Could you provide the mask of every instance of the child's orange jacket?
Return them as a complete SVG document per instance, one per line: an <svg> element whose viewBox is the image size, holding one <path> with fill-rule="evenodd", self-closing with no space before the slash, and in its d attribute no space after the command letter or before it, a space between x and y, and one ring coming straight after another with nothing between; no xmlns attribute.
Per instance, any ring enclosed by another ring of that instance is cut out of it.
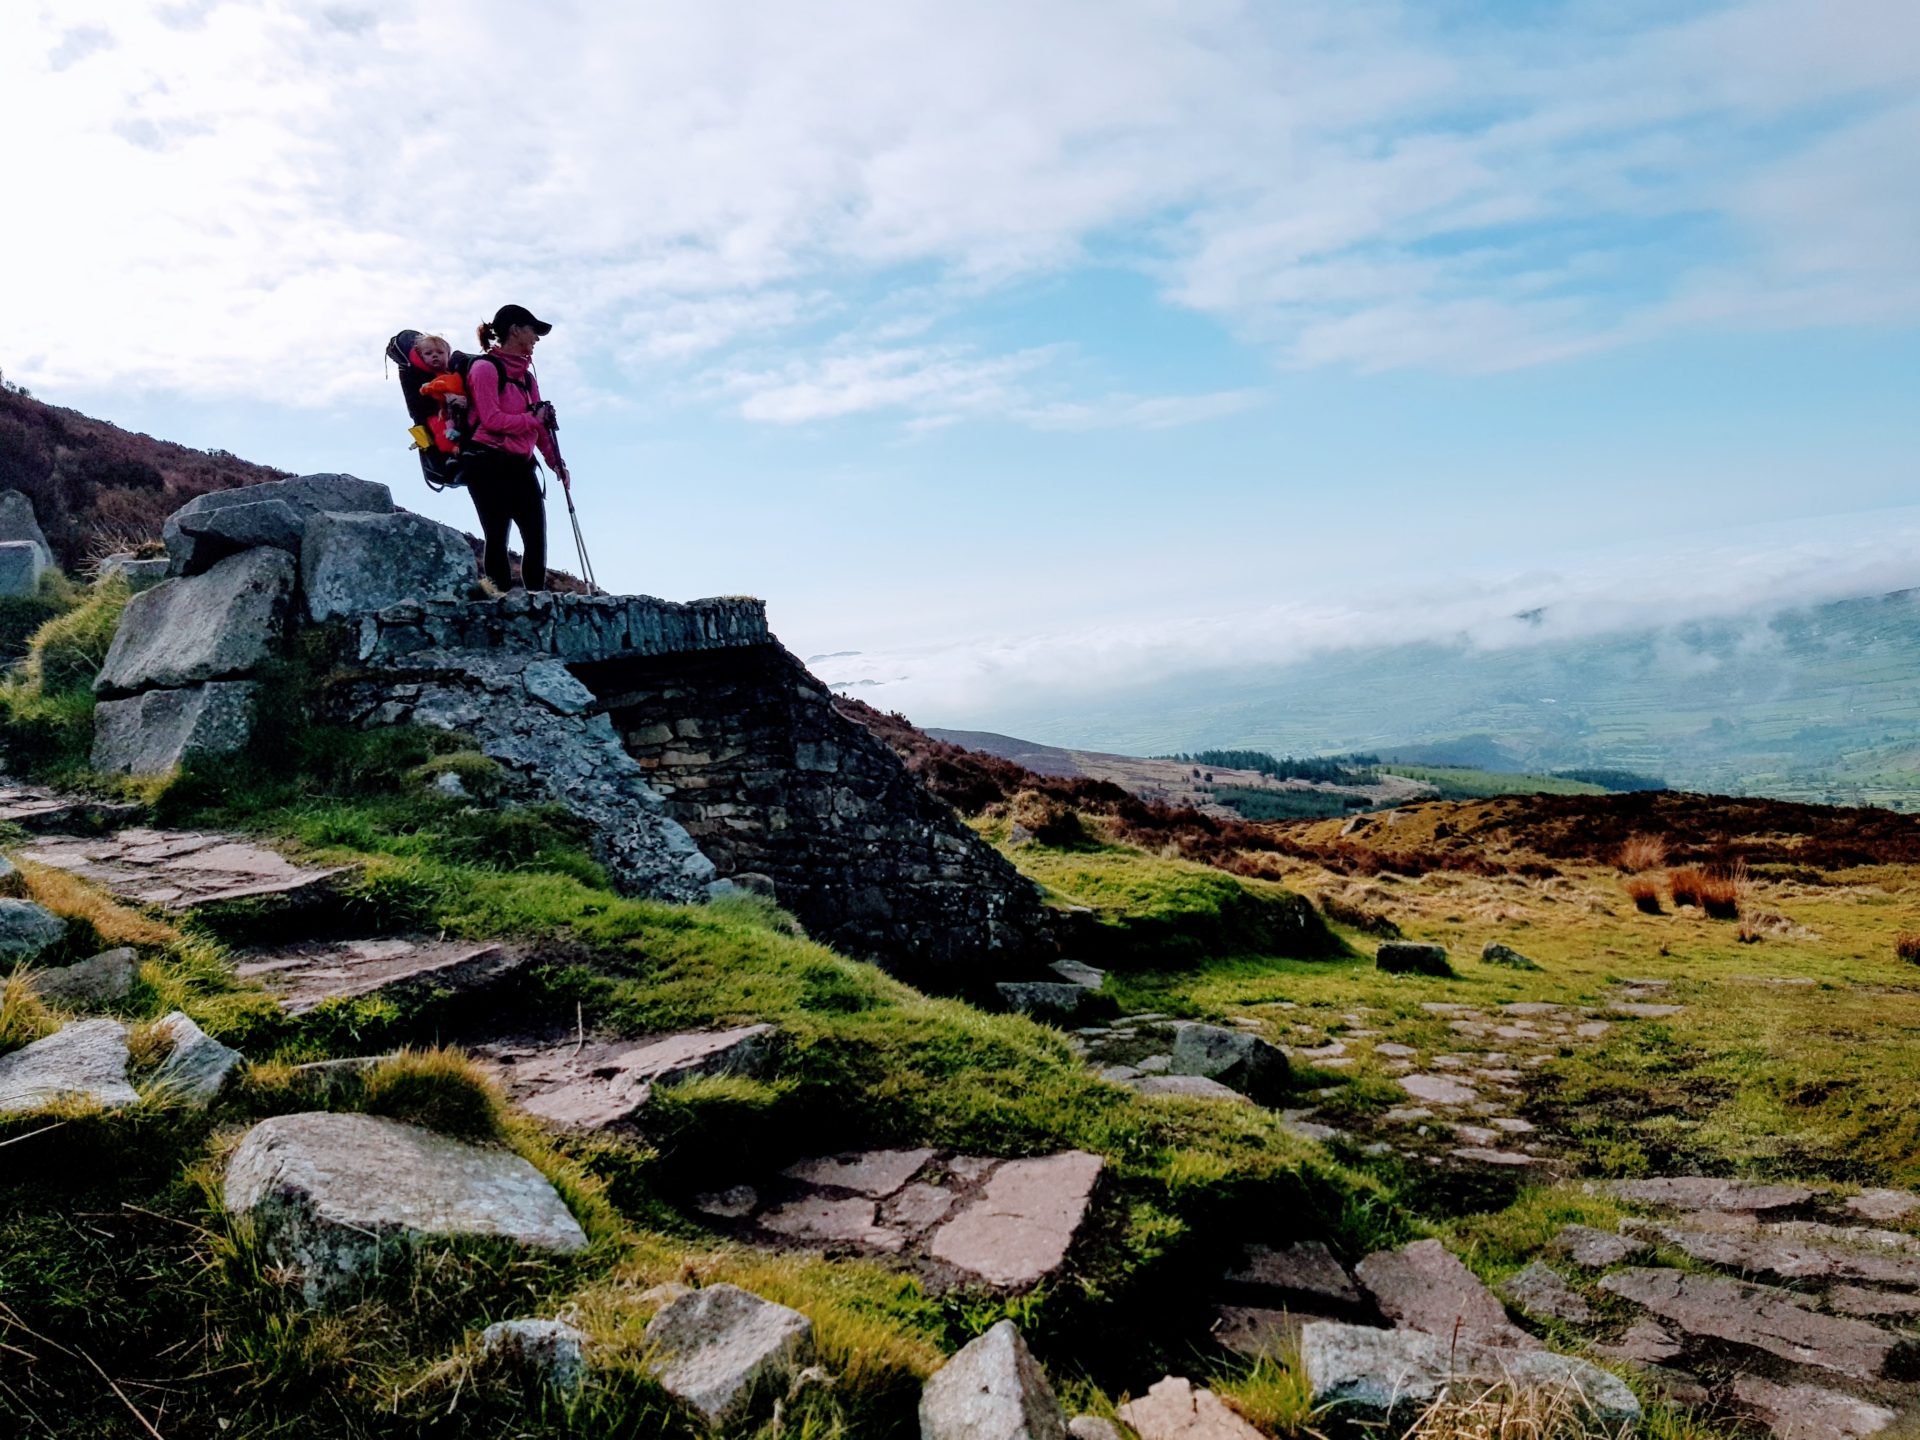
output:
<svg viewBox="0 0 1920 1440"><path fill-rule="evenodd" d="M466 398L466 389L463 377L451 370L438 375L420 388L420 394L440 401L440 409L438 414L427 419L426 423L435 440L436 448L446 454L458 453L458 445L448 437L447 414L449 400Z"/></svg>

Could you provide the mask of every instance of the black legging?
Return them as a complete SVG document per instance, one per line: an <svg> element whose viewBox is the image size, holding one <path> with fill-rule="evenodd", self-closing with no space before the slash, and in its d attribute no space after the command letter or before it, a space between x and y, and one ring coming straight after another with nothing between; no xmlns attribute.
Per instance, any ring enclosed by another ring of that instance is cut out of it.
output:
<svg viewBox="0 0 1920 1440"><path fill-rule="evenodd" d="M467 457L463 464L463 474L476 509L484 537L483 569L488 579L502 591L510 588L512 576L508 548L509 526L518 526L523 549L522 576L527 591L543 590L546 585L546 534L544 504L532 457L491 450Z"/></svg>

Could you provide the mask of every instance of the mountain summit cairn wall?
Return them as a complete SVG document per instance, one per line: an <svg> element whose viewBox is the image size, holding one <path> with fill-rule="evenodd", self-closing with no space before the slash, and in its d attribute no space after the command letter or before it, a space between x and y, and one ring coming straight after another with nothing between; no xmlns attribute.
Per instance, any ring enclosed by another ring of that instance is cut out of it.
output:
<svg viewBox="0 0 1920 1440"><path fill-rule="evenodd" d="M99 683L94 767L122 773L155 773L247 748L271 707L257 703L279 661L323 659L304 702L317 719L368 727L412 723L466 736L514 777L514 798L557 802L587 822L594 852L625 892L686 903L742 887L770 892L819 938L922 979L963 986L984 972L1051 956L1052 930L1039 891L913 778L887 746L833 709L830 692L769 634L763 602L740 596L674 603L649 597L482 591L467 540L459 532L393 506L385 487L329 474L259 485L199 500L168 523L173 576L130 601Z"/></svg>

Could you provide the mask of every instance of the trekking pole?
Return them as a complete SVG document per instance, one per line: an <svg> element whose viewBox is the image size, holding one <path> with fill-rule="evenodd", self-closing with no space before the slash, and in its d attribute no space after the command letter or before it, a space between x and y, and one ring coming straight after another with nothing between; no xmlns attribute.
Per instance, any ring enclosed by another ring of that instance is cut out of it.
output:
<svg viewBox="0 0 1920 1440"><path fill-rule="evenodd" d="M570 473L561 454L557 437L557 420L549 407L547 414L546 425L554 450L577 551L590 594L600 594L587 553L579 520L571 495Z"/></svg>

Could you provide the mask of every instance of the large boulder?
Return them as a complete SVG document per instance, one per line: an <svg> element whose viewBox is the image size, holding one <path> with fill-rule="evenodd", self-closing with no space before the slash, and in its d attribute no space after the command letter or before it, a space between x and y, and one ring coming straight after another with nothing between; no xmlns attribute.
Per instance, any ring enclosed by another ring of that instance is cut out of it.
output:
<svg viewBox="0 0 1920 1440"><path fill-rule="evenodd" d="M54 556L37 519L31 500L24 494L16 490L0 491L0 543L26 542L36 547L42 569L54 565Z"/></svg>
<svg viewBox="0 0 1920 1440"><path fill-rule="evenodd" d="M223 1192L227 1211L250 1218L268 1261L296 1278L306 1303L317 1306L349 1291L388 1258L399 1258L421 1240L499 1238L530 1249L563 1254L584 1249L587 1238L555 1189L528 1161L509 1151L475 1146L384 1118L356 1114L302 1113L269 1118L248 1132L229 1161Z"/></svg>
<svg viewBox="0 0 1920 1440"><path fill-rule="evenodd" d="M293 558L276 549L255 549L231 556L198 576L170 580L134 596L127 605L94 689L105 696L118 696L156 688L174 688L248 673L273 654L282 632L295 579Z"/></svg>
<svg viewBox="0 0 1920 1440"><path fill-rule="evenodd" d="M1331 1419L1353 1422L1408 1421L1450 1389L1478 1395L1491 1386L1507 1386L1520 1395L1530 1391L1556 1398L1577 1399L1587 1415L1613 1433L1639 1420L1639 1402L1623 1381L1587 1361L1543 1350L1517 1351L1403 1329L1385 1330L1331 1322L1312 1322L1301 1329L1299 1358L1316 1414L1325 1408Z"/></svg>
<svg viewBox="0 0 1920 1440"><path fill-rule="evenodd" d="M1242 1031L1193 1022L1177 1022L1174 1029L1170 1074L1201 1077L1219 1082L1256 1100L1275 1100L1286 1091L1291 1069L1285 1053L1260 1037Z"/></svg>
<svg viewBox="0 0 1920 1440"><path fill-rule="evenodd" d="M812 1325L805 1315L724 1282L684 1293L671 1300L649 1321L643 1336L653 1376L667 1392L699 1414L711 1427L722 1428L746 1413L760 1389L783 1380L808 1363L813 1353Z"/></svg>
<svg viewBox="0 0 1920 1440"><path fill-rule="evenodd" d="M1067 1420L1046 1377L1011 1320L1002 1320L958 1352L925 1382L919 1406L920 1435L927 1440L1068 1440Z"/></svg>
<svg viewBox="0 0 1920 1440"><path fill-rule="evenodd" d="M29 541L0 541L0 596L30 596L37 592L42 574L45 568L41 549Z"/></svg>
<svg viewBox="0 0 1920 1440"><path fill-rule="evenodd" d="M308 521L300 552L300 570L308 613L317 622L381 610L402 601L461 598L476 581L478 572L470 544L461 532L405 511L388 514L323 514Z"/></svg>
<svg viewBox="0 0 1920 1440"><path fill-rule="evenodd" d="M306 522L318 513L393 513L394 507L388 487L341 474L319 474L253 485L199 495L165 521L163 536L175 575L198 575L237 551L258 546L271 546L297 553Z"/></svg>
<svg viewBox="0 0 1920 1440"><path fill-rule="evenodd" d="M1453 977L1455 973L1450 965L1446 948L1440 944L1398 941L1381 943L1376 952L1376 968L1387 973L1414 974L1443 978Z"/></svg>
<svg viewBox="0 0 1920 1440"><path fill-rule="evenodd" d="M91 1019L67 1025L56 1033L0 1058L0 1114L29 1112L62 1102L83 1101L108 1109L139 1104L139 1096L126 1079L129 1056L126 1026L113 1019Z"/></svg>
<svg viewBox="0 0 1920 1440"><path fill-rule="evenodd" d="M93 770L108 774L164 775L190 760L231 754L243 749L251 738L258 687L252 680L215 681L176 689L158 689L120 700L102 701L97 705L91 763Z"/></svg>

